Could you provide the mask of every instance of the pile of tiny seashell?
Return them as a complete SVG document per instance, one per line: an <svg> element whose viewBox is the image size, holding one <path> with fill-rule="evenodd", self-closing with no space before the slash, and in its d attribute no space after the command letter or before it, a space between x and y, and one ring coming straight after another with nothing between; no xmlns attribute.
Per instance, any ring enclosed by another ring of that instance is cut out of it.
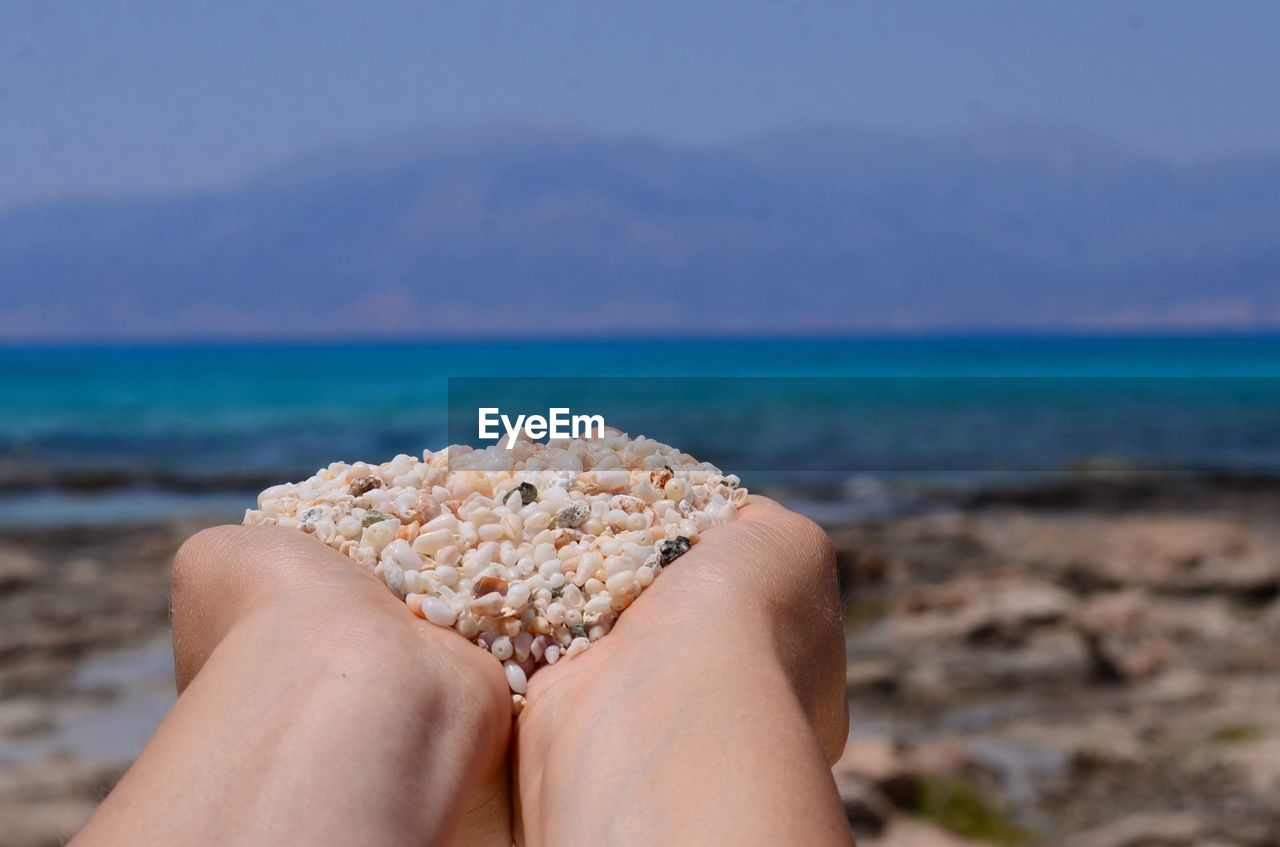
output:
<svg viewBox="0 0 1280 847"><path fill-rule="evenodd" d="M403 454L382 465L334 463L305 481L274 486L259 494L257 510L247 510L244 524L294 527L309 533L377 574L415 613L434 624L455 629L502 662L517 714L524 705L528 679L537 667L577 655L608 633L622 612L711 526L734 519L748 494L737 478L654 440L610 431L597 440L558 440L545 444L522 440L507 449L505 441L482 450L454 446L416 458Z"/></svg>

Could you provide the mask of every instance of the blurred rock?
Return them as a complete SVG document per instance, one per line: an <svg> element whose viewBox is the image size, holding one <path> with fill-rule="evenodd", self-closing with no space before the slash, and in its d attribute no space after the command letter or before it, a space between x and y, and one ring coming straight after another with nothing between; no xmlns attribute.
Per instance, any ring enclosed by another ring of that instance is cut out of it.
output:
<svg viewBox="0 0 1280 847"><path fill-rule="evenodd" d="M36 581L39 572L35 558L20 548L6 545L0 547L0 592L4 592L32 584Z"/></svg>
<svg viewBox="0 0 1280 847"><path fill-rule="evenodd" d="M834 769L837 779L857 779L873 787L896 805L902 807L909 806L914 798L916 777L909 769L907 760L899 746L890 738L870 738L853 736L847 741L843 754Z"/></svg>
<svg viewBox="0 0 1280 847"><path fill-rule="evenodd" d="M1080 608L1075 617L1075 624L1083 636L1097 677L1104 681L1120 681L1148 677L1163 669L1172 659L1174 650L1169 642L1155 634L1150 619L1151 615L1146 595L1140 591L1131 590L1099 596Z"/></svg>
<svg viewBox="0 0 1280 847"><path fill-rule="evenodd" d="M1280 551L1272 538L1264 537L1237 520L1189 515L1130 514L1111 517L1064 515L1045 517L1024 515L997 523L984 523L979 535L986 543L1000 546L1006 553L1050 566L1076 585L1092 589L1130 587L1142 587L1175 592L1223 592L1243 598L1273 596L1280 588Z"/></svg>
<svg viewBox="0 0 1280 847"><path fill-rule="evenodd" d="M1053 724L1037 721L1026 721L1007 727L1001 737L1061 752L1073 768L1080 770L1117 767L1131 767L1143 761L1145 750L1137 734L1127 722L1115 716L1099 715L1085 720Z"/></svg>
<svg viewBox="0 0 1280 847"><path fill-rule="evenodd" d="M892 802L872 784L858 775L846 771L836 775L836 783L849 824L857 835L876 835L882 832L896 813Z"/></svg>
<svg viewBox="0 0 1280 847"><path fill-rule="evenodd" d="M1141 690L1141 695L1144 699L1169 704L1192 701L1202 698L1211 691L1210 680L1202 672L1188 668L1169 669L1152 680Z"/></svg>
<svg viewBox="0 0 1280 847"><path fill-rule="evenodd" d="M918 641L965 639L971 641L1016 644L1026 639L1034 629L1061 622L1073 609L1076 602L1070 593L1050 583L1016 575L1000 575L992 577L961 578L944 584L914 589L903 595L894 608L895 614L892 625L897 636Z"/></svg>
<svg viewBox="0 0 1280 847"><path fill-rule="evenodd" d="M55 725L49 707L35 698L0 701L0 737L20 737L50 731Z"/></svg>
<svg viewBox="0 0 1280 847"><path fill-rule="evenodd" d="M11 809L0 804L0 825L3 829L5 847L60 847L83 826L97 806L97 801L90 799L49 799L25 802Z"/></svg>
<svg viewBox="0 0 1280 847"><path fill-rule="evenodd" d="M884 694L891 693L898 685L897 670L893 662L887 659L862 659L848 661L846 669L846 688L850 696L869 693Z"/></svg>
<svg viewBox="0 0 1280 847"><path fill-rule="evenodd" d="M859 838L859 847L975 847L980 843L963 838L931 824L905 817L899 817L880 836L872 838Z"/></svg>
<svg viewBox="0 0 1280 847"><path fill-rule="evenodd" d="M1277 798L1277 811L1280 812L1280 737L1243 738L1237 743L1230 744L1228 749L1223 753L1223 759L1240 772L1250 791L1264 796L1268 795Z"/></svg>
<svg viewBox="0 0 1280 847"><path fill-rule="evenodd" d="M82 825L123 772L123 766L85 762L63 757L53 757L16 768L0 771L0 834L6 847L42 847L64 844Z"/></svg>
<svg viewBox="0 0 1280 847"><path fill-rule="evenodd" d="M1197 815L1186 813L1138 814L1127 816L1108 824L1064 839L1061 847L1190 847L1198 842L1201 837L1210 834L1209 823Z"/></svg>

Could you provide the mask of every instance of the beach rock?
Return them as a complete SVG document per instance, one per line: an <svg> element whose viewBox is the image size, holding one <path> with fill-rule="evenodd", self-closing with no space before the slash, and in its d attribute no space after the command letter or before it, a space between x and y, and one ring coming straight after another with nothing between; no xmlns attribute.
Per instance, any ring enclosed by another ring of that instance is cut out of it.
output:
<svg viewBox="0 0 1280 847"><path fill-rule="evenodd" d="M1209 834L1210 824L1200 816L1190 813L1150 813L1130 815L1109 823L1066 838L1061 843L1063 847L1189 847L1198 843L1200 838Z"/></svg>
<svg viewBox="0 0 1280 847"><path fill-rule="evenodd" d="M907 817L898 817L878 837L862 838L858 840L859 847L976 847L981 843L966 839L933 825Z"/></svg>
<svg viewBox="0 0 1280 847"><path fill-rule="evenodd" d="M46 704L36 699L31 699L15 699L0 701L0 737L18 738L46 732L55 726L51 711Z"/></svg>
<svg viewBox="0 0 1280 847"><path fill-rule="evenodd" d="M1173 658L1174 649L1171 643L1154 632L1147 596L1142 592L1132 590L1108 594L1093 599L1077 610L1073 622L1085 641L1096 678L1104 682L1124 681L1148 677L1165 668Z"/></svg>
<svg viewBox="0 0 1280 847"><path fill-rule="evenodd" d="M1037 628L1052 625L1064 620L1075 606L1075 599L1071 593L1047 582L1016 574L1003 574L993 576L965 577L939 585L928 586L908 591L896 602L892 624L896 633L907 639L927 641L964 639L973 642L993 642L1010 645L1022 642Z"/></svg>
<svg viewBox="0 0 1280 847"><path fill-rule="evenodd" d="M858 775L848 772L836 774L836 783L848 822L855 833L860 836L878 834L882 832L896 813L892 802L872 784Z"/></svg>
<svg viewBox="0 0 1280 847"><path fill-rule="evenodd" d="M1269 607L1262 617L1261 623L1269 632L1280 633L1280 600L1277 600Z"/></svg>
<svg viewBox="0 0 1280 847"><path fill-rule="evenodd" d="M1025 721L1005 728L1002 733L1003 738L1040 748L1056 750L1064 756L1071 767L1081 772L1106 768L1131 767L1143 761L1145 750L1140 738L1129 722L1109 715L1095 715L1084 720L1067 723L1050 723L1042 721Z"/></svg>
<svg viewBox="0 0 1280 847"><path fill-rule="evenodd" d="M909 569L903 562L893 559L881 548L850 537L846 534L842 542L834 541L837 551L836 564L843 584L848 588L877 584L891 579L900 581L909 578Z"/></svg>
<svg viewBox="0 0 1280 847"><path fill-rule="evenodd" d="M956 738L941 738L915 743L906 751L907 773L925 775L931 778L957 780L975 783L987 783L992 775L989 769L971 756L965 744Z"/></svg>
<svg viewBox="0 0 1280 847"><path fill-rule="evenodd" d="M37 580L39 573L36 559L24 550L13 546L5 545L0 548L0 593L30 585Z"/></svg>
<svg viewBox="0 0 1280 847"><path fill-rule="evenodd" d="M980 535L985 543L1030 562L1049 567L1077 586L1088 589L1142 587L1169 592L1215 592L1233 595L1241 599L1268 598L1280 591L1280 549L1274 541L1237 520L1196 515L1138 514L1109 517L1071 515L1027 516L984 522Z"/></svg>
<svg viewBox="0 0 1280 847"><path fill-rule="evenodd" d="M122 765L86 762L64 757L52 757L19 767L0 770L0 841L8 847L47 847L64 844L82 825L123 772Z"/></svg>
<svg viewBox="0 0 1280 847"><path fill-rule="evenodd" d="M862 737L854 736L847 741L843 754L833 769L838 783L843 779L859 780L875 788L895 805L906 808L914 800L917 777L909 768L908 761L899 745L889 737Z"/></svg>
<svg viewBox="0 0 1280 847"><path fill-rule="evenodd" d="M1075 633L1059 628L1037 631L1017 646L1003 648L995 652L987 651L982 660L981 674L992 686L1009 685L1031 686L1036 685L1059 685L1079 682L1087 679L1091 670L1090 658L1083 642Z"/></svg>
<svg viewBox="0 0 1280 847"><path fill-rule="evenodd" d="M92 814L98 804L94 800L68 798L31 801L8 809L0 803L0 819L3 823L5 847L61 847L80 829Z"/></svg>
<svg viewBox="0 0 1280 847"><path fill-rule="evenodd" d="M1139 693L1142 698L1153 703L1168 705L1186 703L1202 699L1212 691L1211 681L1203 672L1190 668L1173 668L1160 673L1143 686Z"/></svg>
<svg viewBox="0 0 1280 847"><path fill-rule="evenodd" d="M1222 755L1222 759L1240 774L1251 792L1259 795L1275 797L1280 796L1280 736L1272 736L1245 740L1227 745Z"/></svg>
<svg viewBox="0 0 1280 847"><path fill-rule="evenodd" d="M898 672L894 663L889 659L869 658L848 661L846 671L846 691L851 696L862 694L890 694L898 687Z"/></svg>

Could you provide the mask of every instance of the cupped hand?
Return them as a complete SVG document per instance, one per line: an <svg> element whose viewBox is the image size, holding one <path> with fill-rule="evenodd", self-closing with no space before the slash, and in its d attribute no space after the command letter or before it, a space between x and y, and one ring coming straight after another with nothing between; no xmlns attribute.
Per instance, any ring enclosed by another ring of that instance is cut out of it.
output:
<svg viewBox="0 0 1280 847"><path fill-rule="evenodd" d="M138 760L76 838L76 844L401 844L511 844L512 820L507 758L511 727L509 694L498 661L454 632L422 622L376 578L319 542L291 529L223 527L198 534L180 552L174 568L173 621L179 700ZM814 524L766 500L753 498L736 522L711 529L686 555L673 562L590 651L535 673L517 729L516 840L528 844L848 843L848 830L827 767L842 745L846 728L841 627L830 545Z"/></svg>
<svg viewBox="0 0 1280 847"><path fill-rule="evenodd" d="M199 533L182 547L174 565L172 622L179 700L138 760L81 833L78 843L183 844L510 844L509 736L510 696L499 663L457 634L421 621L376 578L333 550L298 531L271 527L220 527ZM137 815L146 808L161 808L162 814Z"/></svg>
<svg viewBox="0 0 1280 847"><path fill-rule="evenodd" d="M844 684L845 652L833 551L825 533L812 522L762 497L751 497L737 521L712 528L686 554L671 564L619 619L610 633L579 656L539 670L529 682L528 704L519 719L517 733L518 837L527 844L626 843L849 843L849 834L828 770L843 748L848 726Z"/></svg>

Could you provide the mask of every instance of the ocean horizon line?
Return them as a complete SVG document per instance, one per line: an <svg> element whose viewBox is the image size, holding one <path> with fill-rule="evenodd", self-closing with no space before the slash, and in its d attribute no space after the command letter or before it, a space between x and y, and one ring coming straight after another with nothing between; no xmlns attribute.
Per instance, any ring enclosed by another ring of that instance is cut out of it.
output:
<svg viewBox="0 0 1280 847"><path fill-rule="evenodd" d="M1261 341L1280 340L1280 325L1273 327L1244 329L1214 328L1169 330L1165 328L1112 330L1093 328L1061 328L1038 330L1014 327L979 327L932 330L893 329L851 332L700 332L696 338L675 332L575 335L571 340L540 335L508 334L498 339L469 334L442 336L410 335L373 338L356 335L323 338L312 336L271 337L263 336L210 336L201 338L107 337L75 339L0 339L0 352L80 351L146 349L198 350L274 348L313 349L425 347L452 348L518 346L561 346L567 343L603 345L677 343L692 345L724 343L840 343L914 341L924 342L1041 341Z"/></svg>

